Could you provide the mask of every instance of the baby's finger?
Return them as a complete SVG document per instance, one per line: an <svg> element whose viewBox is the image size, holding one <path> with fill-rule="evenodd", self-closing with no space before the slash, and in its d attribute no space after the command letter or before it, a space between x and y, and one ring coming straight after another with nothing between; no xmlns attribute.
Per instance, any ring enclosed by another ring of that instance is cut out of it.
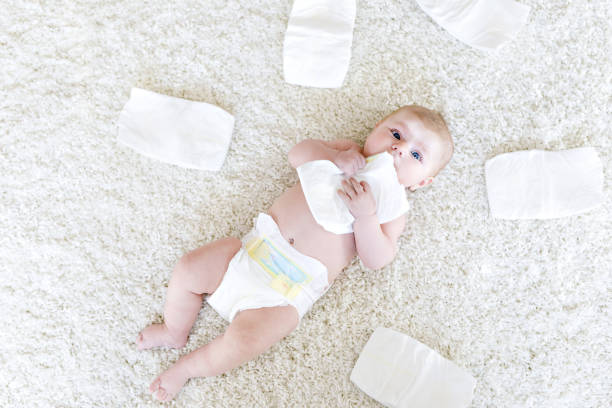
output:
<svg viewBox="0 0 612 408"><path fill-rule="evenodd" d="M337 192L337 193L344 202L346 202L350 201L350 197L342 190L338 189Z"/></svg>
<svg viewBox="0 0 612 408"><path fill-rule="evenodd" d="M356 193L355 186L352 182L351 180L355 180L351 177L350 177L347 179L342 180L342 184L344 184L344 191L346 191L348 193Z"/></svg>
<svg viewBox="0 0 612 408"><path fill-rule="evenodd" d="M353 188L357 193L361 192L365 191L364 190L361 184L359 184L359 182L353 178L351 178L350 181Z"/></svg>
<svg viewBox="0 0 612 408"><path fill-rule="evenodd" d="M370 192L370 188L369 184L365 181L361 181L360 183L363 188L364 192L368 193Z"/></svg>
<svg viewBox="0 0 612 408"><path fill-rule="evenodd" d="M356 195L356 190L355 192L353 185L346 179L342 181L342 186L345 193L346 193L348 197L352 199L353 196Z"/></svg>
<svg viewBox="0 0 612 408"><path fill-rule="evenodd" d="M344 179L343 182L344 191L348 193L347 194L351 195L352 194L356 194L356 192L352 183L351 182L352 177L348 179Z"/></svg>

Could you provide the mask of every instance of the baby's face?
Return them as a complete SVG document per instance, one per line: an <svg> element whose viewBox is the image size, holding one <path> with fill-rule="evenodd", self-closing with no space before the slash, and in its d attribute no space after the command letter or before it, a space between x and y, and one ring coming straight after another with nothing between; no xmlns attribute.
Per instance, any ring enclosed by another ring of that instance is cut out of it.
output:
<svg viewBox="0 0 612 408"><path fill-rule="evenodd" d="M409 108L403 108L388 116L378 123L366 140L363 151L366 157L379 153L387 152L393 156L395 166L398 176L399 182L406 187L413 189L429 184L438 170L444 153L444 145L440 136L425 126L420 117Z"/></svg>

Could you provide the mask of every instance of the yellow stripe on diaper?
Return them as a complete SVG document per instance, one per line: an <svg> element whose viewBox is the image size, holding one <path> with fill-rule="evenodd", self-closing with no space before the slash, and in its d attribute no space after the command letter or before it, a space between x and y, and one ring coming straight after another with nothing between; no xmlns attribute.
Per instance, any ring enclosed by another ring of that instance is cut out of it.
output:
<svg viewBox="0 0 612 408"><path fill-rule="evenodd" d="M269 240L264 236L259 238L255 238L247 243L246 248L248 255L262 267L272 278L269 286L288 299L292 300L300 293L304 285L312 282L312 277L307 274L282 252Z"/></svg>

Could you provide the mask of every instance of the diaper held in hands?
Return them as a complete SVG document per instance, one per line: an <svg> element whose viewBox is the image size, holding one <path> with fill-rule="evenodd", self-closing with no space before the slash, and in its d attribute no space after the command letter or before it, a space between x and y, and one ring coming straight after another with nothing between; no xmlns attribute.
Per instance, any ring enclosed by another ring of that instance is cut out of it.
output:
<svg viewBox="0 0 612 408"><path fill-rule="evenodd" d="M342 186L342 181L348 177L332 162L327 160L317 160L300 165L297 169L298 174L307 203L314 218L325 230L337 234L344 234L353 232L353 226L354 218L346 205L337 192ZM369 184L377 205L376 213L381 224L391 221L405 213L409 208L405 188L399 183L392 156L387 151L367 158L366 166L357 172L353 177L360 182L364 181Z"/></svg>
<svg viewBox="0 0 612 408"><path fill-rule="evenodd" d="M139 88L133 88L128 101L120 114L118 125L118 141L128 146L141 154L158 160L188 168L216 171L220 169L225 159L229 146L234 124L234 117L223 109L207 103L192 101L160 94Z"/></svg>
<svg viewBox="0 0 612 408"><path fill-rule="evenodd" d="M496 218L509 219L547 219L568 216L588 211L602 204L604 199L603 190L603 167L595 149L589 147L559 151L528 150L502 154L487 161L485 165L486 184L491 215Z"/></svg>
<svg viewBox="0 0 612 408"><path fill-rule="evenodd" d="M511 40L526 22L530 8L512 0L417 0L417 2L428 15L452 35L461 41L473 47L484 50L494 50Z"/></svg>
<svg viewBox="0 0 612 408"><path fill-rule="evenodd" d="M406 335L387 328L377 328L365 346L359 357L351 374L350 378L361 390L387 407L410 408L466 408L470 406L476 381L470 374L425 345Z"/></svg>
<svg viewBox="0 0 612 408"><path fill-rule="evenodd" d="M289 19L284 41L283 52L283 65L285 81L292 84L324 88L337 88L341 86L349 66L354 24L356 13L356 5L355 0L295 0Z"/></svg>

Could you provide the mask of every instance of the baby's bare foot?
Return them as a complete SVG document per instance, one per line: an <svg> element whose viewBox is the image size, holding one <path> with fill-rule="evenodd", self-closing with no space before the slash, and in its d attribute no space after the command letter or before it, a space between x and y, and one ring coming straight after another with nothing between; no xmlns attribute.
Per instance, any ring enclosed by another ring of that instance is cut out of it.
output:
<svg viewBox="0 0 612 408"><path fill-rule="evenodd" d="M189 378L185 370L181 366L180 362L175 364L155 379L150 385L149 390L157 400L161 401L169 401L175 397Z"/></svg>
<svg viewBox="0 0 612 408"><path fill-rule="evenodd" d="M162 347L181 348L186 344L187 336L185 336L178 338L171 334L164 323L162 324L152 324L140 332L136 342L139 350L143 350L158 347Z"/></svg>

